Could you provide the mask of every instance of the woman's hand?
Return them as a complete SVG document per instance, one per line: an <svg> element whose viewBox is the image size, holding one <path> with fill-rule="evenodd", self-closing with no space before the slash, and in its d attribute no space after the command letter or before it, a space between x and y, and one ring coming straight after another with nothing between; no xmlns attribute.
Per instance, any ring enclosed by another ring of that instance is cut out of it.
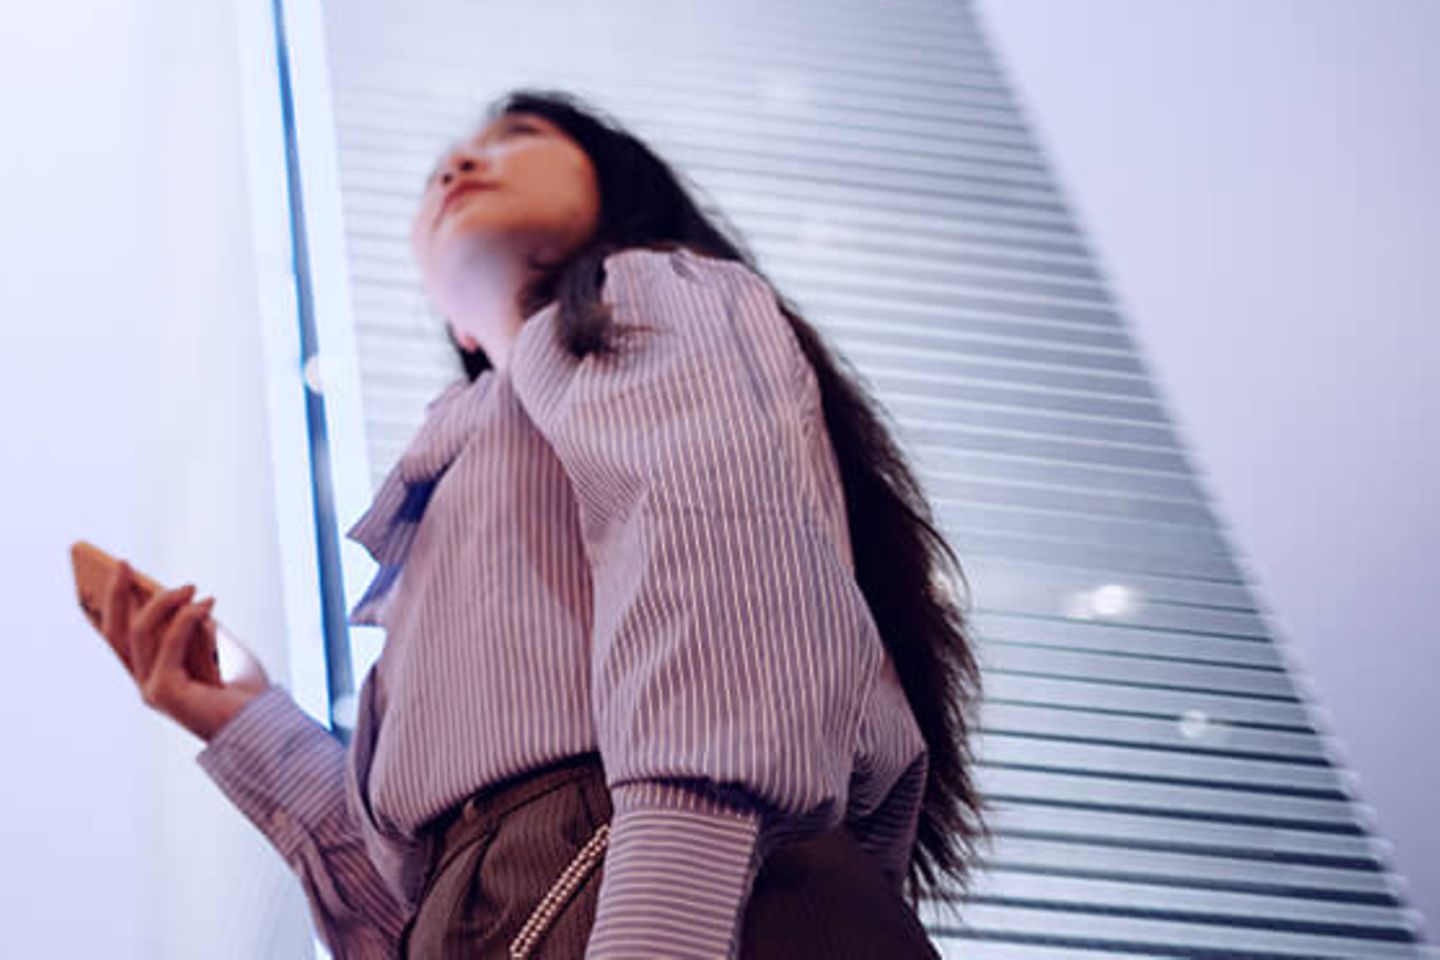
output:
<svg viewBox="0 0 1440 960"><path fill-rule="evenodd" d="M136 583L128 566L122 559L106 592L101 631L138 685L144 704L166 715L207 743L244 705L271 685L261 663L237 640L215 623L217 646L223 646L238 665L232 678L223 678L219 686L204 682L190 673L185 664L186 649L207 627L206 620L214 601L212 597L200 603L189 603L195 588L189 585L151 595L132 616L132 592Z"/></svg>

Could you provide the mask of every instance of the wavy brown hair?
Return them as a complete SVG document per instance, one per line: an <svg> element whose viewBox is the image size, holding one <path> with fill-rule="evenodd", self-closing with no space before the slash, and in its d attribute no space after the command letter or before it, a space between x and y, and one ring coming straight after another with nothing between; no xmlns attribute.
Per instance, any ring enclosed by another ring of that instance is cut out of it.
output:
<svg viewBox="0 0 1440 960"><path fill-rule="evenodd" d="M969 738L981 697L981 680L966 622L971 593L957 557L937 527L920 484L882 418L883 410L862 385L861 378L777 290L776 299L814 370L820 390L826 424L843 482L857 581L892 659L928 750L928 767L916 842L905 880L910 904L917 907L922 896L942 901L969 888L978 845L992 836L973 777ZM527 89L509 91L486 107L485 125L506 113L534 113L554 123L587 153L597 174L600 202L599 226L588 242L557 264L532 263L538 277L520 296L526 317L557 299L559 334L575 357L616 348L608 306L600 298L606 256L635 246L661 250L683 247L709 257L742 262L776 289L722 215L702 213L681 175L621 125L566 91ZM447 334L471 382L492 365L482 350L465 351L447 327ZM965 584L963 607L955 584Z"/></svg>

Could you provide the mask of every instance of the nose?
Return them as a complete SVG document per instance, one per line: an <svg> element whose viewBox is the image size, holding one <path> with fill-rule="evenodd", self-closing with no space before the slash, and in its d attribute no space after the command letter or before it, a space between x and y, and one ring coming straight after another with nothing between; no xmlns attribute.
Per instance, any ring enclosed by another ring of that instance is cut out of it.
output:
<svg viewBox="0 0 1440 960"><path fill-rule="evenodd" d="M473 170L475 165L473 160L467 157L455 163L447 163L443 169L439 178L441 186L447 186L461 173L467 173Z"/></svg>
<svg viewBox="0 0 1440 960"><path fill-rule="evenodd" d="M438 178L441 188L447 188L460 174L468 174L474 171L479 165L474 157L462 149L454 152L446 158Z"/></svg>

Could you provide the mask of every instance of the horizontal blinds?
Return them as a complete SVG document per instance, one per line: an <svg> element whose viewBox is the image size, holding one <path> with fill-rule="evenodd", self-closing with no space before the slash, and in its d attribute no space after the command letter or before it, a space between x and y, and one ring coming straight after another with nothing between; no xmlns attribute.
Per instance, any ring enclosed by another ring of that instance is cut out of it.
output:
<svg viewBox="0 0 1440 960"><path fill-rule="evenodd" d="M562 87L581 94L649 141L737 226L774 282L857 368L890 413L971 580L987 697L976 742L979 782L995 809L996 839L969 894L950 904L927 903L923 917L946 956L1014 960L1065 957L1407 957L1423 955L1363 806L1304 702L1146 366L972 10L951 0L739 2L534 0L528 4L328 2L324 10L372 480L379 482L419 424L425 403L458 372L440 321L429 315L405 238L423 177L447 143L475 128L489 99L514 86Z"/></svg>

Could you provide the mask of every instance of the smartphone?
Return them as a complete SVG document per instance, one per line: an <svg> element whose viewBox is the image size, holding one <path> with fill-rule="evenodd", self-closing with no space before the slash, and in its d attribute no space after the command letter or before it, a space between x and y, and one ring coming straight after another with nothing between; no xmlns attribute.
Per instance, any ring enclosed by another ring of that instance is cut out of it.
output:
<svg viewBox="0 0 1440 960"><path fill-rule="evenodd" d="M103 627L103 611L106 594L118 568L119 561L102 549L84 540L73 542L70 552L79 605L83 613L98 632ZM185 664L188 673L201 682L214 686L222 686L216 636L218 625L211 616L202 622L201 638L190 643L186 651ZM165 590L162 585L137 569L131 564L132 586L131 607L132 615L152 596Z"/></svg>

